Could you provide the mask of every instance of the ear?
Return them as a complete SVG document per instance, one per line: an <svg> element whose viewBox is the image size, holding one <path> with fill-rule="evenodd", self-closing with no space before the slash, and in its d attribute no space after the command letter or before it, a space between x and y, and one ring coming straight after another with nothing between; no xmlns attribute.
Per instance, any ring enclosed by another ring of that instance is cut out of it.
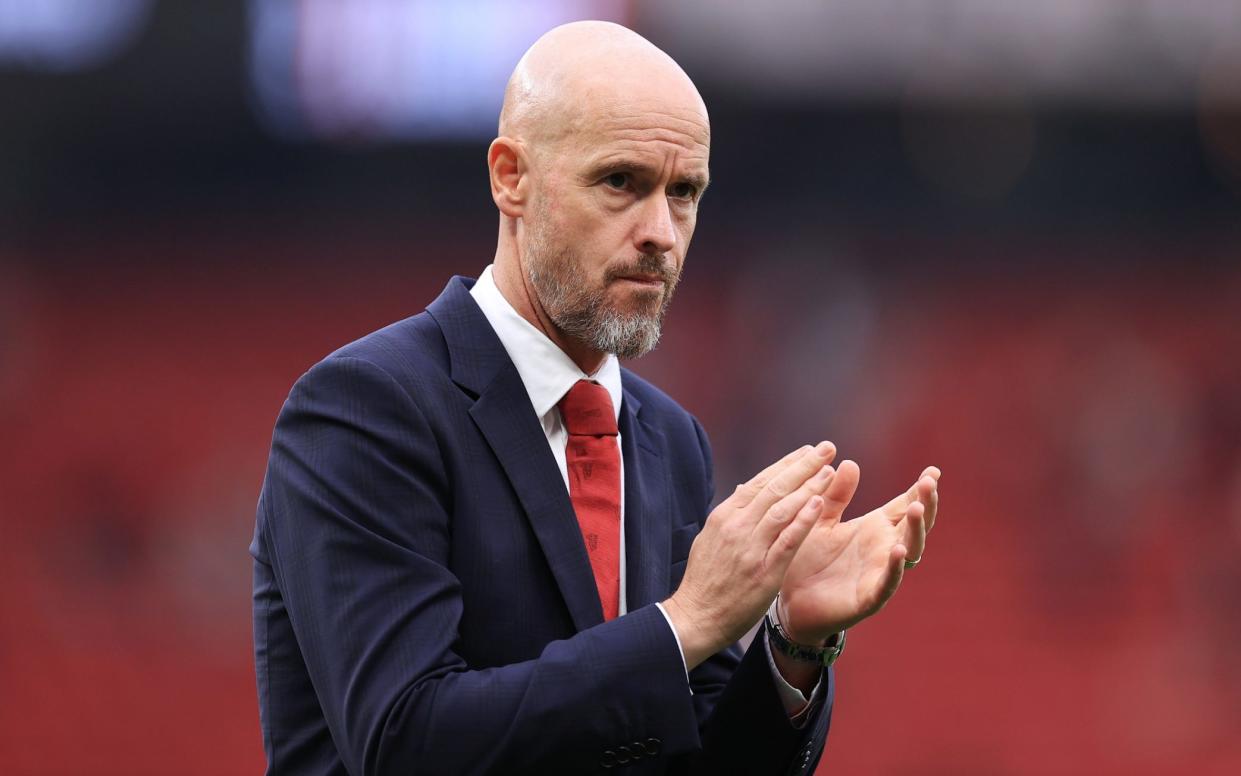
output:
<svg viewBox="0 0 1241 776"><path fill-rule="evenodd" d="M488 153L488 161L491 188L493 199L501 213L513 218L522 217L529 194L530 182L528 160L523 145L516 139L500 136L491 143Z"/></svg>

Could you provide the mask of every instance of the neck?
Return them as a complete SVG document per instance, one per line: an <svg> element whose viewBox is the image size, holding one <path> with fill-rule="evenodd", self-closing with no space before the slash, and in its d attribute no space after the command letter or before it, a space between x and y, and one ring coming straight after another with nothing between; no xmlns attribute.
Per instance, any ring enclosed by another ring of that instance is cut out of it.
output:
<svg viewBox="0 0 1241 776"><path fill-rule="evenodd" d="M526 320L538 329L559 348L587 375L595 374L608 355L565 333L548 316L530 280L524 261L525 257L517 239L517 229L507 230L502 222L500 238L493 264L493 275L497 288L509 304Z"/></svg>

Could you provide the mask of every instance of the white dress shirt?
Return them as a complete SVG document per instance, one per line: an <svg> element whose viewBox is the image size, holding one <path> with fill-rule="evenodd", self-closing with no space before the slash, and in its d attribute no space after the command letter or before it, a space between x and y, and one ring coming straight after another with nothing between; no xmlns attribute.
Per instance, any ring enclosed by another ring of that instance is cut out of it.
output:
<svg viewBox="0 0 1241 776"><path fill-rule="evenodd" d="M623 396L619 361L609 353L594 374L587 375L555 344L542 332L519 314L497 288L490 264L482 273L470 292L499 339L517 370L543 429L567 490L569 486L566 457L567 434L557 404L578 380L592 380L603 386L609 393L618 423ZM771 656L770 645L760 629L759 638L763 638L777 689L787 711L793 715L807 708L807 700L802 692L788 683L778 671ZM624 463L618 449L618 458L621 462L619 615L627 613L626 588L626 554L624 536ZM656 603L674 636L684 664L684 653L678 634L661 603ZM820 688L817 684L810 698L817 696ZM622 444L619 433L615 444Z"/></svg>

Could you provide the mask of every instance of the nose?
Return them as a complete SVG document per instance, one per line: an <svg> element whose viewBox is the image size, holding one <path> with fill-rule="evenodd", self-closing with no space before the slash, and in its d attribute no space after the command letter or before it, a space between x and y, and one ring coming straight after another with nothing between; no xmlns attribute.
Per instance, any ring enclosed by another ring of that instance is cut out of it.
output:
<svg viewBox="0 0 1241 776"><path fill-rule="evenodd" d="M677 235L670 206L666 196L660 193L648 196L643 204L634 237L635 246L642 254L651 255L671 252L677 243Z"/></svg>

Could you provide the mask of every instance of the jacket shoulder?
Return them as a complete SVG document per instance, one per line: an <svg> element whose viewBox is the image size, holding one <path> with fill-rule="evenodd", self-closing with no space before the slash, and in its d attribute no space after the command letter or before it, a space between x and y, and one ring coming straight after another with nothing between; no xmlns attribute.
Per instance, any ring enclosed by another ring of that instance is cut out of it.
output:
<svg viewBox="0 0 1241 776"><path fill-rule="evenodd" d="M323 361L350 358L368 362L394 376L423 373L438 366L440 371L447 370L448 352L441 330L433 318L425 311L376 330L330 353Z"/></svg>

